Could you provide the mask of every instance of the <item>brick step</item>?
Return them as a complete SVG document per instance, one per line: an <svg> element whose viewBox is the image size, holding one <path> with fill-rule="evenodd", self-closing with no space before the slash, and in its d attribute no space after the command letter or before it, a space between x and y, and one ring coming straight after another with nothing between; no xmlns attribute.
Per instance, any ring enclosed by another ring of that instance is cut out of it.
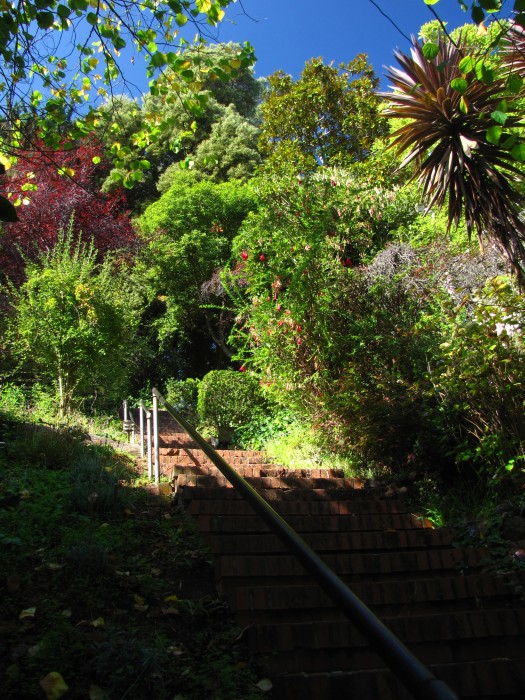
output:
<svg viewBox="0 0 525 700"><path fill-rule="evenodd" d="M332 502L328 501L308 501L298 500L276 501L272 504L274 509L283 516L294 515L329 515L352 516L367 514L381 517L392 514L407 514L413 516L402 501L380 501L376 499L368 501L344 500ZM189 514L197 516L202 515L253 515L254 511L248 503L242 500L234 500L228 501L204 499L192 499L190 504L186 509ZM252 469L247 467L247 471Z"/></svg>
<svg viewBox="0 0 525 700"><path fill-rule="evenodd" d="M269 464L266 460L258 465L255 458L251 459L244 459L240 457L235 460L226 460L235 470L243 476L274 477L281 477L285 478L290 475L295 478L321 478L325 479L338 478L344 478L344 472L341 470L317 469L290 471L285 471L280 467ZM214 476L222 476L220 471L216 466L201 465L197 465L193 462L187 465L181 464L180 462L173 465L174 475L196 474ZM181 459L185 455L180 455Z"/></svg>
<svg viewBox="0 0 525 700"><path fill-rule="evenodd" d="M405 687L390 671L378 669L368 671L320 673L316 674L309 673L289 674L274 677L272 697L278 700L330 700L334 698L352 698L367 700L413 700L414 696ZM462 664L432 664L428 667L434 675L455 690L461 700L523 700L525 688L525 664L521 661L498 657L493 659Z"/></svg>
<svg viewBox="0 0 525 700"><path fill-rule="evenodd" d="M354 581L347 577L341 577L349 586L358 598L374 610L395 605L404 610L411 609L426 603L448 607L451 602L459 602L468 609L475 608L505 607L515 604L519 607L519 587L523 582L525 577L521 575L521 582L515 574L508 574L497 578L486 573L473 572L461 575L450 573L439 576L421 577L417 579L395 578L378 581ZM233 585L229 587L226 594L231 607L236 610L246 610L250 612L265 611L279 615L286 611L303 610L312 611L335 607L333 601L314 583L310 582L305 584L273 586L255 584L251 586Z"/></svg>
<svg viewBox="0 0 525 700"><path fill-rule="evenodd" d="M175 456L195 458L203 461L209 467L212 472L216 472L217 468L213 464L210 458L199 448L195 448L187 446L179 446L175 444L166 443L163 447L159 443L159 452L161 457ZM217 453L233 467L237 463L248 464L252 463L257 464L269 464L268 456L264 452L258 451L230 450L217 450ZM289 470L284 470L280 467L280 472L285 475ZM328 473L330 470L324 470Z"/></svg>
<svg viewBox="0 0 525 700"><path fill-rule="evenodd" d="M251 652L256 653L265 669L272 676L284 673L299 673L307 667L309 673L319 673L332 670L345 671L374 669L385 667L377 653L365 645L348 648L341 647L334 641L331 647L307 648L308 636L302 645L288 651L270 652L264 653L259 651L255 644ZM516 638L506 637L502 639L497 637L454 639L447 638L427 639L405 644L425 666L434 663L460 663L464 661L480 661L495 658L522 658L525 651L525 645L516 645ZM329 636L321 634L325 626L317 623L319 638ZM403 629L403 625L392 625L394 633ZM250 628L246 634L250 646Z"/></svg>
<svg viewBox="0 0 525 700"><path fill-rule="evenodd" d="M507 649L505 656L517 658L525 654L525 610L491 609L438 614L421 616L415 615L383 618L384 624L400 639L407 645L422 644L439 641L447 642L445 652L439 655L452 657L441 661L447 663L456 660L460 655L458 642L465 640L474 640L482 646L486 640L503 637L510 643L512 638L513 649ZM319 650L340 648L350 650L360 647L369 647L368 643L349 620L343 619L317 623L307 622L280 624L262 624L247 630L251 646L261 652L280 654L284 652L296 652L303 649ZM490 658L492 652L487 649L482 658Z"/></svg>
<svg viewBox="0 0 525 700"><path fill-rule="evenodd" d="M379 576L398 574L409 576L433 571L440 572L476 569L486 564L487 550L467 549L443 549L443 550L372 553L362 553L353 555L327 554L323 557L324 562L340 576L366 576L370 581ZM283 554L281 555L226 557L221 557L216 566L216 572L219 579L237 577L250 577L260 581L267 577L274 578L279 576L294 577L303 575L304 569L293 555Z"/></svg>
<svg viewBox="0 0 525 700"><path fill-rule="evenodd" d="M355 488L334 488L322 489L296 488L288 490L257 488L258 493L275 508L275 501L306 501L375 500L395 501L397 499L384 499L374 490L357 487ZM242 501L242 498L235 489L216 486L191 486L183 484L177 476L175 483L175 489L181 502L188 503L194 500L218 500L222 502L229 500Z"/></svg>
<svg viewBox="0 0 525 700"><path fill-rule="evenodd" d="M356 553L364 551L385 551L413 549L430 549L451 546L454 540L454 534L453 530L437 529L413 529L411 530L396 530L357 532L332 532L328 537L326 533L302 533L302 537L314 551L320 554L324 552L336 551L340 553ZM252 554L281 553L287 551L285 545L274 534L259 534L246 532L233 535L224 533L207 535L207 540L212 553L225 555L234 554ZM277 507L278 512L283 512Z"/></svg>
<svg viewBox="0 0 525 700"><path fill-rule="evenodd" d="M293 489L298 486L303 489L324 489L331 488L350 489L359 488L359 481L355 479L337 478L312 478L288 476L269 476L265 477L247 477L246 481L252 485L256 490L263 489L275 489L284 490ZM214 475L198 474L189 474L185 473L177 477L177 489L188 486L193 487L232 488L231 483L221 474Z"/></svg>
<svg viewBox="0 0 525 700"><path fill-rule="evenodd" d="M379 517L372 514L357 514L352 516L328 515L292 515L285 518L289 525L298 533L335 533L410 530L424 528L426 523L417 516L405 513L387 513ZM233 533L237 532L264 533L270 531L268 526L256 515L199 515L196 519L198 528L201 533Z"/></svg>
<svg viewBox="0 0 525 700"><path fill-rule="evenodd" d="M225 450L222 455L323 558L356 594L393 629L434 672L467 700L516 700L525 696L525 612L519 597L517 575L496 579L485 572L486 548L453 549L454 532L432 530L428 521L410 512L402 498L389 497L385 487L372 489L338 471L316 470L290 472L275 466L257 454ZM219 591L232 609L261 665L273 680L273 700L330 700L339 696L377 700L403 700L411 698L376 655L260 519L198 449L162 445L163 472L173 476L177 500L194 519L199 531L207 538L216 561L216 577Z"/></svg>
<svg viewBox="0 0 525 700"><path fill-rule="evenodd" d="M460 575L451 574L410 579L391 579L376 581L353 581L350 576L346 582L356 596L379 615L411 614L454 610L487 609L510 606L514 603L520 606L516 575L495 578L485 573L475 573ZM333 602L320 588L305 577L302 584L273 586L255 585L251 586L225 585L224 596L243 625L252 622L331 618L341 616Z"/></svg>

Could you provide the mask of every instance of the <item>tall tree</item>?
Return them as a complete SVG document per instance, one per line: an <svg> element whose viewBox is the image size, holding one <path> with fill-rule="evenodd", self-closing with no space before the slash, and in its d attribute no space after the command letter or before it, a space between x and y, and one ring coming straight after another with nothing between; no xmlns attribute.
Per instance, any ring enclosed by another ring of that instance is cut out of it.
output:
<svg viewBox="0 0 525 700"><path fill-rule="evenodd" d="M107 96L116 92L117 83L131 90L127 75L130 62L143 56L152 94L158 94L164 88L157 83L167 69L176 77L181 89L189 90L195 97L187 101L187 108L198 112L201 104L200 92L203 82L214 75L218 78L231 74L253 61L253 50L247 45L231 56L217 58L200 54L197 48L202 47L202 40L224 17L224 9L234 0L145 0L139 4L131 0L106 3L93 3L86 0L6 0L0 4L0 108L1 112L0 153L3 159L15 158L38 138L46 149L55 150L63 144L65 136L74 139L84 136L96 126L99 106ZM165 125L153 119L145 125L144 138L148 143ZM184 37L186 24L191 36L198 34L197 44L193 45Z"/></svg>
<svg viewBox="0 0 525 700"><path fill-rule="evenodd" d="M231 242L248 213L256 207L255 197L252 186L235 181L216 184L207 181L195 182L195 178L183 170L174 179L171 187L156 202L149 206L139 220L140 234L145 243L139 264L139 271L146 278L152 307L156 314L149 314L149 321L164 353L176 345L182 355L192 348L196 339L201 348L195 347L195 355L203 356L202 347L204 343L208 355L230 357L231 353L227 340L233 317L216 273L230 258Z"/></svg>
<svg viewBox="0 0 525 700"><path fill-rule="evenodd" d="M361 54L347 64L337 68L331 65L325 65L320 57L308 61L299 79L294 82L292 77L279 71L268 78L269 88L262 106L263 120L260 147L263 154L268 156L268 166L279 171L290 167L308 172L313 170L319 165L338 166L348 166L366 156L374 140L385 132L385 124L380 115L380 99L377 94L379 83L365 55Z"/></svg>
<svg viewBox="0 0 525 700"><path fill-rule="evenodd" d="M108 154L114 161L114 167L104 185L105 190L122 181L135 187L128 197L142 209L157 196L156 183L164 171L173 164L194 159L197 149L210 138L217 142L217 134L212 135L213 127L226 118L233 108L237 116L235 125L239 132L233 135L231 127L228 133L234 140L230 162L235 162L244 157L253 160L255 156L256 127L252 125L260 99L261 83L254 76L251 66L241 66L234 72L228 73L219 69L204 71L205 66L234 61L242 50L240 44L228 43L187 50L192 59L201 68L199 102L192 96L192 88L181 84L177 74L168 69L158 81L154 94L145 95L142 104L119 95L109 101L102 110L97 130L106 147ZM152 121L159 125L153 139L147 128ZM211 147L214 156L221 149L224 153L226 146L214 143ZM239 142L247 144L250 152L239 155ZM199 159L200 167L205 165L203 155ZM142 159L136 160L140 152Z"/></svg>

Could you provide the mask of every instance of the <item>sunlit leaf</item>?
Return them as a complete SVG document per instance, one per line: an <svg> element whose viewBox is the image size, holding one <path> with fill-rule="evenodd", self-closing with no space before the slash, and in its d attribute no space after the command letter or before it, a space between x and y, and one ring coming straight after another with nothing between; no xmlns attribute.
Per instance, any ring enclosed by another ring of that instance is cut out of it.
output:
<svg viewBox="0 0 525 700"><path fill-rule="evenodd" d="M263 692L268 692L273 689L273 685L270 679L266 678L259 680L259 682L255 685Z"/></svg>
<svg viewBox="0 0 525 700"><path fill-rule="evenodd" d="M26 619L31 619L35 617L37 607L30 607L32 608L23 609L19 615L19 619L21 620Z"/></svg>
<svg viewBox="0 0 525 700"><path fill-rule="evenodd" d="M423 46L422 50L424 55L427 60L433 60L439 53L439 46L431 42L426 42Z"/></svg>
<svg viewBox="0 0 525 700"><path fill-rule="evenodd" d="M59 672L51 672L40 680L39 684L46 696L47 700L58 700L70 689Z"/></svg>

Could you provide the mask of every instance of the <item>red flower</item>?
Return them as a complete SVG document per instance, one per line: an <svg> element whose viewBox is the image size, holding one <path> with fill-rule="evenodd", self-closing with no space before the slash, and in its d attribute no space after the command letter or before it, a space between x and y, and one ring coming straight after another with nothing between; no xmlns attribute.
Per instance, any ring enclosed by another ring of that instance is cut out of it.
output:
<svg viewBox="0 0 525 700"><path fill-rule="evenodd" d="M351 267L352 265L352 260L348 257L341 261L341 263L343 266L344 267Z"/></svg>
<svg viewBox="0 0 525 700"><path fill-rule="evenodd" d="M243 364L239 369L240 372L246 372L246 368Z"/></svg>
<svg viewBox="0 0 525 700"><path fill-rule="evenodd" d="M246 261L248 258L248 252L244 250L244 251L241 252L241 258Z"/></svg>
<svg viewBox="0 0 525 700"><path fill-rule="evenodd" d="M262 262L266 261L266 257L264 253L262 253L261 255L260 253L259 260Z"/></svg>

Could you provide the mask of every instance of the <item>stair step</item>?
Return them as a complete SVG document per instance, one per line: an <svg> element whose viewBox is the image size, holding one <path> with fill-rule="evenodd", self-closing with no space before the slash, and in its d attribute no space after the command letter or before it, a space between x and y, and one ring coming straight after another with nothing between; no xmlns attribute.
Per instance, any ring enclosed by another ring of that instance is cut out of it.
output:
<svg viewBox="0 0 525 700"><path fill-rule="evenodd" d="M453 530L435 530L427 520L411 512L403 497L392 495L386 489L365 487L360 480L346 478L341 470L310 469L291 472L269 463L263 452L223 450L218 452L307 542L366 605L382 619L432 671L465 700L517 700L525 697L525 608L519 594L525 586L525 574L489 575L486 566L489 551L484 547L455 549ZM175 442L162 441L161 454L162 473L172 476L177 501L194 520L214 555L217 587L243 629L242 636L273 683L273 700L329 700L340 696L376 700L408 700L414 696L389 672L380 658L259 517L204 454L179 433L167 427Z"/></svg>
<svg viewBox="0 0 525 700"><path fill-rule="evenodd" d="M273 679L273 697L289 700L315 700L335 698L352 698L380 700L413 700L414 696L391 672L383 669L375 669L350 673L338 672L310 674L305 673L293 674L284 674ZM519 660L496 658L489 660L468 662L461 665L453 664L430 664L429 669L436 677L455 689L461 699L490 700L523 700L523 688L525 688L525 665Z"/></svg>
<svg viewBox="0 0 525 700"><path fill-rule="evenodd" d="M429 642L446 642L451 654L459 655L459 641L475 640L482 646L490 639L504 637L508 645L513 644L504 652L503 646L500 650L501 655L517 658L525 653L525 610L492 609L428 615L415 615L384 618L383 622L391 631L407 645L422 644ZM252 648L265 653L297 652L303 649L319 650L340 648L350 650L359 647L368 647L368 643L349 620L344 619L319 622L289 622L285 624L262 624L247 630ZM491 651L485 646L484 657L490 658Z"/></svg>
<svg viewBox="0 0 525 700"><path fill-rule="evenodd" d="M347 532L378 532L419 529L426 526L418 517L411 514L394 514L384 514L381 519L370 514L360 514L349 517L334 515L297 515L287 516L286 521L297 533L317 532L336 533ZM198 529L203 533L211 532L218 533L250 532L254 533L269 532L269 527L256 515L199 515L197 519Z"/></svg>
<svg viewBox="0 0 525 700"><path fill-rule="evenodd" d="M520 602L513 575L495 578L486 573L461 575L447 574L409 579L390 579L378 581L347 581L354 594L376 613L383 615L406 614L452 610L460 608L467 609L490 609ZM237 586L227 589L224 594L230 605L246 625L249 621L295 619L326 615L330 610L339 615L332 600L316 585L309 581L303 584L274 586L255 585L251 586Z"/></svg>
<svg viewBox="0 0 525 700"><path fill-rule="evenodd" d="M304 489L321 489L332 488L348 489L359 488L359 481L355 479L337 478L314 478L291 476L287 477L279 476L265 476L259 477L247 477L246 481L252 485L256 490L263 489L277 489L284 490L293 489L298 486ZM229 488L233 488L231 483L221 474L189 474L185 473L177 477L177 490L182 487L189 486L194 487Z"/></svg>
<svg viewBox="0 0 525 700"><path fill-rule="evenodd" d="M430 549L450 546L454 539L454 531L418 528L401 530L342 532L332 532L329 537L324 533L302 533L301 536L318 555L323 552L336 551L340 553L356 553L364 551L400 551L408 549ZM212 553L225 555L232 554L251 554L280 553L288 550L275 534L243 532L239 534L211 533L206 536Z"/></svg>
<svg viewBox="0 0 525 700"><path fill-rule="evenodd" d="M415 551L357 554L353 555L327 554L323 558L326 564L340 575L366 576L370 577L402 573L410 576L420 572L462 570L481 567L486 561L486 551L470 549L443 549L445 550ZM304 570L294 556L286 554L280 555L268 555L264 557L248 555L240 557L221 557L217 564L216 569L219 578L251 576L255 578L272 577L280 575L287 576L300 576Z"/></svg>
<svg viewBox="0 0 525 700"><path fill-rule="evenodd" d="M272 506L280 515L338 515L345 516L366 515L407 514L411 515L404 504L399 501L362 500L358 501L353 500L339 501L306 501L300 500L275 501ZM236 515L253 515L253 509L249 504L241 499L227 502L220 500L203 500L193 499L187 509L188 513L197 516L202 514L213 515L231 514Z"/></svg>

